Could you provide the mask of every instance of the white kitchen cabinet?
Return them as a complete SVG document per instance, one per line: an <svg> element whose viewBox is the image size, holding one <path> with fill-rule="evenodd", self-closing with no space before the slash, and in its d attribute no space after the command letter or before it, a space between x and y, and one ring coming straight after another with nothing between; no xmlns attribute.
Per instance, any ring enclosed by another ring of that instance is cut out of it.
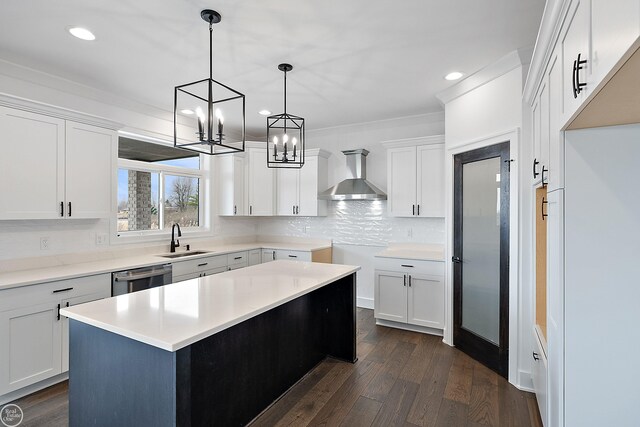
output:
<svg viewBox="0 0 640 427"><path fill-rule="evenodd" d="M549 135L547 169L545 175L548 191L553 191L564 187L564 176L563 172L564 152L564 136L561 130L562 126L561 118L563 113L562 108L562 62L560 56L560 49L556 48L553 53L549 64L547 74L548 89Z"/></svg>
<svg viewBox="0 0 640 427"><path fill-rule="evenodd" d="M255 216L273 216L275 211L274 207L275 191L275 170L267 167L266 160L266 148L248 148L248 215Z"/></svg>
<svg viewBox="0 0 640 427"><path fill-rule="evenodd" d="M539 411L543 426L547 427L550 425L547 417L548 397L547 380L548 376L547 369L547 359L538 335L534 329L533 334L533 338L534 348L532 352L532 380Z"/></svg>
<svg viewBox="0 0 640 427"><path fill-rule="evenodd" d="M172 282L177 282L205 276L219 273L228 270L228 262L227 255L214 255L216 256L211 256L174 262L172 264Z"/></svg>
<svg viewBox="0 0 640 427"><path fill-rule="evenodd" d="M248 265L250 266L254 265L261 264L262 260L261 249L253 249L255 250L250 250L248 256Z"/></svg>
<svg viewBox="0 0 640 427"><path fill-rule="evenodd" d="M227 254L227 262L228 270L233 270L246 267L249 265L249 256L248 251L241 251Z"/></svg>
<svg viewBox="0 0 640 427"><path fill-rule="evenodd" d="M444 217L444 145L439 143L414 146L401 146L387 149L387 167L388 211L390 216L403 217Z"/></svg>
<svg viewBox="0 0 640 427"><path fill-rule="evenodd" d="M407 274L400 272L383 271L375 270L375 277L374 314L376 319L380 319L403 323L407 323L407 295L408 295L406 283L407 279Z"/></svg>
<svg viewBox="0 0 640 427"><path fill-rule="evenodd" d="M110 296L111 278L109 273L27 286L0 291L0 362L0 400L6 400L1 396L55 376L68 370L68 323L59 313L59 309L66 306L90 301Z"/></svg>
<svg viewBox="0 0 640 427"><path fill-rule="evenodd" d="M277 216L327 216L327 201L318 199L318 193L326 189L328 185L328 169L327 160L329 153L323 150L307 150L305 157L305 165L299 169L276 169Z"/></svg>
<svg viewBox="0 0 640 427"><path fill-rule="evenodd" d="M110 130L0 106L0 128L6 141L5 153L0 159L0 168L3 172L4 181L0 191L0 198L4 201L0 206L0 219L104 218L108 218L111 213L111 190L114 183L114 167L117 156L116 133Z"/></svg>
<svg viewBox="0 0 640 427"><path fill-rule="evenodd" d="M438 261L416 260L380 257L376 257L374 279L374 317L379 320L395 322L384 326L400 326L404 324L427 328L424 332L431 332L435 329L440 330L444 329L444 263Z"/></svg>
<svg viewBox="0 0 640 427"><path fill-rule="evenodd" d="M244 154L229 154L231 155L217 156L216 165L218 172L218 214L225 216L247 215L245 203L245 184L246 166Z"/></svg>
<svg viewBox="0 0 640 427"><path fill-rule="evenodd" d="M593 82L591 76L590 33L590 0L574 0L571 5L566 17L564 26L560 36L560 45L562 50L563 78L563 98L564 122L567 122L585 100L593 88ZM578 59L585 62L581 64L577 63ZM583 84L583 87L577 87Z"/></svg>
<svg viewBox="0 0 640 427"><path fill-rule="evenodd" d="M262 249L262 251L261 262L264 263L268 262L273 261L276 259L276 251L273 249Z"/></svg>
<svg viewBox="0 0 640 427"><path fill-rule="evenodd" d="M312 253L304 251L298 251L278 249L279 250L275 250L275 259L278 260L284 259L285 260L290 260L305 261L312 262Z"/></svg>
<svg viewBox="0 0 640 427"><path fill-rule="evenodd" d="M591 14L592 78L595 84L601 82L634 43L640 35L640 0L618 0L613 3L609 0L591 0Z"/></svg>

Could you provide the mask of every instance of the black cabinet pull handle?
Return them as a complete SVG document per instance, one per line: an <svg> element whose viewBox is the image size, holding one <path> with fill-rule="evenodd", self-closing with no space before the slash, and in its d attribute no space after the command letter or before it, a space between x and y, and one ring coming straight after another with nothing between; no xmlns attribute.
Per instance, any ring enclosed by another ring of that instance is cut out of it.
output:
<svg viewBox="0 0 640 427"><path fill-rule="evenodd" d="M403 287L404 285L406 288L407 282L407 276L405 275L403 275L404 281Z"/></svg>
<svg viewBox="0 0 640 427"><path fill-rule="evenodd" d="M61 305L59 304L57 304L57 319L59 322L60 318L60 311Z"/></svg>
<svg viewBox="0 0 640 427"><path fill-rule="evenodd" d="M415 215L415 205L416 204L412 205L412 215Z"/></svg>
<svg viewBox="0 0 640 427"><path fill-rule="evenodd" d="M276 256L275 249L272 253L272 257L274 261L275 259L275 254Z"/></svg>
<svg viewBox="0 0 640 427"><path fill-rule="evenodd" d="M252 207L250 204L250 215L252 215Z"/></svg>
<svg viewBox="0 0 640 427"><path fill-rule="evenodd" d="M584 66L587 62L587 60L581 59L581 55L579 52L577 59L578 60L574 60L573 67L573 94L575 99L581 93L583 88L587 86L587 83L583 82L580 82L579 75L579 71L583 70Z"/></svg>
<svg viewBox="0 0 640 427"><path fill-rule="evenodd" d="M452 258L452 262L456 263L460 263L462 262L460 257L456 256L453 256Z"/></svg>
<svg viewBox="0 0 640 427"><path fill-rule="evenodd" d="M545 172L548 172L548 169L543 165L541 172L541 182L543 187L546 187L547 185L547 183L545 179Z"/></svg>
<svg viewBox="0 0 640 427"><path fill-rule="evenodd" d="M61 201L60 204L60 216L63 217L64 217L64 202Z"/></svg>
<svg viewBox="0 0 640 427"><path fill-rule="evenodd" d="M68 202L68 216L71 217L72 215L71 202Z"/></svg>
<svg viewBox="0 0 640 427"><path fill-rule="evenodd" d="M411 279L411 275L408 275L408 282L410 288L412 286Z"/></svg>
<svg viewBox="0 0 640 427"><path fill-rule="evenodd" d="M299 214L299 206L296 206L296 214Z"/></svg>
<svg viewBox="0 0 640 427"><path fill-rule="evenodd" d="M549 215L544 212L544 208L545 204L548 204L548 202L543 196L541 206L541 213L542 219L544 222L545 218Z"/></svg>
<svg viewBox="0 0 640 427"><path fill-rule="evenodd" d="M420 206L418 203L417 208L417 214L419 217L420 213Z"/></svg>
<svg viewBox="0 0 640 427"><path fill-rule="evenodd" d="M533 178L535 179L539 174L536 170L536 166L541 162L537 161L537 158L534 158L533 165Z"/></svg>
<svg viewBox="0 0 640 427"><path fill-rule="evenodd" d="M200 267L206 266L209 264L207 263L201 263L196 266Z"/></svg>
<svg viewBox="0 0 640 427"><path fill-rule="evenodd" d="M241 256L237 256L239 257L234 257L234 260L238 260L244 258Z"/></svg>
<svg viewBox="0 0 640 427"><path fill-rule="evenodd" d="M55 290L51 293L57 293L69 291L74 289L73 287L69 287L69 288L60 289L56 290Z"/></svg>
<svg viewBox="0 0 640 427"><path fill-rule="evenodd" d="M533 359L536 361L540 360L539 359L539 355L535 352L533 352L532 355L533 355Z"/></svg>
<svg viewBox="0 0 640 427"><path fill-rule="evenodd" d="M403 267L407 267L411 268L415 267L412 265L404 264L400 265Z"/></svg>
<svg viewBox="0 0 640 427"><path fill-rule="evenodd" d="M295 255L287 255L291 258L297 258L297 256Z"/></svg>
<svg viewBox="0 0 640 427"><path fill-rule="evenodd" d="M238 206L234 205L234 209L233 212L235 216L237 213L237 207Z"/></svg>

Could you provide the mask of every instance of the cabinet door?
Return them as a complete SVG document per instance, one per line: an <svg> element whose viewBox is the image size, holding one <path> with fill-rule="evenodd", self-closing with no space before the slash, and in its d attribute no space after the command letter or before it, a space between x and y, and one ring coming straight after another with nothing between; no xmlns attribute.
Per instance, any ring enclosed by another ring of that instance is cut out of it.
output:
<svg viewBox="0 0 640 427"><path fill-rule="evenodd" d="M277 169L276 176L276 194L277 192L276 214L280 216L289 216L296 215L296 209L299 203L299 193L300 169ZM306 163L304 167L307 167Z"/></svg>
<svg viewBox="0 0 640 427"><path fill-rule="evenodd" d="M544 183L546 183L548 179L549 161L549 144L550 130L549 126L550 116L549 93L548 78L545 78L540 88L538 105L540 114L539 139L540 146L539 159L540 163L539 166L541 175L540 176L541 180L544 179Z"/></svg>
<svg viewBox="0 0 640 427"><path fill-rule="evenodd" d="M297 214L301 216L313 216L326 215L326 206L327 202L323 200L318 200L318 193L326 189L327 174L326 159L315 156L307 156L305 160L305 165L299 170L299 190ZM319 182L324 182L323 187L319 187ZM320 176L324 173L324 179Z"/></svg>
<svg viewBox="0 0 640 427"><path fill-rule="evenodd" d="M547 416L548 401L547 380L547 359L544 353L537 334L534 329L533 335L532 366L532 380L538 406L543 426L550 426ZM562 423L554 425L561 426Z"/></svg>
<svg viewBox="0 0 640 427"><path fill-rule="evenodd" d="M618 0L614 2L607 0L591 0L591 24L592 46L592 68L594 85L602 81L633 44L640 35L640 2L636 0Z"/></svg>
<svg viewBox="0 0 640 427"><path fill-rule="evenodd" d="M388 194L388 212L390 216L403 217L408 217L415 216L416 212L416 175L417 177L416 147L409 147L405 148L394 148L388 150L387 159L388 166L387 170Z"/></svg>
<svg viewBox="0 0 640 427"><path fill-rule="evenodd" d="M0 361L0 395L25 387L61 373L61 323L58 319L58 305L51 302L4 312L0 313Z"/></svg>
<svg viewBox="0 0 640 427"><path fill-rule="evenodd" d="M249 266L256 265L261 263L261 250L259 249L255 249L257 250L253 250L249 251L249 255L248 262Z"/></svg>
<svg viewBox="0 0 640 427"><path fill-rule="evenodd" d="M271 249L267 250L262 250L261 262L264 263L268 262L273 261L276 259L276 251Z"/></svg>
<svg viewBox="0 0 640 427"><path fill-rule="evenodd" d="M61 348L62 354L61 358L62 362L62 372L65 372L69 370L69 319L66 317L61 315L60 320L62 331L61 329L62 341ZM68 299L62 301L61 307L68 307L109 297L110 295L107 291L102 293L95 293L76 297Z"/></svg>
<svg viewBox="0 0 640 427"><path fill-rule="evenodd" d="M112 210L112 190L114 186L115 166L117 159L116 136L114 131L67 121L66 130L66 160L65 164L66 174L66 216L72 218L109 218Z"/></svg>
<svg viewBox="0 0 640 427"><path fill-rule="evenodd" d="M408 279L408 323L423 326L440 329L444 328L444 278L440 276L413 274L409 274Z"/></svg>
<svg viewBox="0 0 640 427"><path fill-rule="evenodd" d="M561 132L562 102L562 66L559 53L559 49L556 49L550 60L548 72L549 112L549 140L548 171L545 175L548 186L548 191L553 191L564 186L564 148L563 150L564 141L563 132Z"/></svg>
<svg viewBox="0 0 640 427"><path fill-rule="evenodd" d="M592 89L590 82L591 68L589 45L590 31L590 0L576 0L571 5L565 21L565 26L560 37L562 47L564 86L563 96L564 102L564 123L568 121L585 99ZM582 64L583 68L574 74L574 63L578 58L580 54L580 60L587 60L586 64ZM574 86L578 82L588 84L574 97Z"/></svg>
<svg viewBox="0 0 640 427"><path fill-rule="evenodd" d="M244 199L245 175L245 160L244 156L238 155L227 155L223 156L218 156L217 160L218 176L218 193L219 197L218 210L219 215L233 216L234 215L246 215Z"/></svg>
<svg viewBox="0 0 640 427"><path fill-rule="evenodd" d="M540 138L541 133L540 130L540 115L539 96L536 96L535 102L532 108L532 122L533 156L532 174L531 176L534 183L539 182L541 178L540 173L541 169L540 160L541 159L540 150L541 143Z"/></svg>
<svg viewBox="0 0 640 427"><path fill-rule="evenodd" d="M444 194L444 144L432 145L419 146L416 148L417 154L417 174L416 187L417 185L416 215L423 217L445 217Z"/></svg>
<svg viewBox="0 0 640 427"><path fill-rule="evenodd" d="M274 212L274 169L267 168L266 161L266 149L249 148L249 169L248 173L249 181L248 185L249 191L249 215L258 216L272 216Z"/></svg>
<svg viewBox="0 0 640 427"><path fill-rule="evenodd" d="M403 273L375 270L375 277L374 314L375 318L405 323L407 322L407 275Z"/></svg>
<svg viewBox="0 0 640 427"><path fill-rule="evenodd" d="M549 421L549 425L563 425L564 389L564 323L565 312L564 307L564 214L563 210L564 202L564 190L556 190L547 194L548 201L546 205L547 237L547 350L548 388L547 409Z"/></svg>
<svg viewBox="0 0 640 427"><path fill-rule="evenodd" d="M3 153L0 157L0 170L2 174L2 185L0 185L0 219L48 219L61 217L61 205L64 201L64 150L65 124L63 120L8 108L0 107L0 127Z"/></svg>

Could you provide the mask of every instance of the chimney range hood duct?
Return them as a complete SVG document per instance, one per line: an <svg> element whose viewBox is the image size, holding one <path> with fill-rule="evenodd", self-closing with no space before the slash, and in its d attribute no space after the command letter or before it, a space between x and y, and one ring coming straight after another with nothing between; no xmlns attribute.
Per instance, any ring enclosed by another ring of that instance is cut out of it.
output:
<svg viewBox="0 0 640 427"><path fill-rule="evenodd" d="M388 195L366 180L366 157L370 152L365 149L350 150L342 151L346 158L348 173L348 178L318 195L319 199L330 200L386 200Z"/></svg>

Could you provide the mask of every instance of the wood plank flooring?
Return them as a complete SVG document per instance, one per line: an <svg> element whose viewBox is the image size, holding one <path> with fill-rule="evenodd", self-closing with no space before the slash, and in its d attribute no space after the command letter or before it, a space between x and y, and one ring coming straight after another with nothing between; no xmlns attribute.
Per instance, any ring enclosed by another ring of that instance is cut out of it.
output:
<svg viewBox="0 0 640 427"><path fill-rule="evenodd" d="M274 426L402 426L406 427L425 426L518 426L542 426L533 394L520 391L496 374L459 351L442 343L439 337L376 326L372 310L358 309L358 362L353 364L327 359L321 363L279 400L252 422L251 427ZM67 383L63 382L14 402L23 408L25 418L21 426L35 426L60 427L68 425Z"/></svg>

